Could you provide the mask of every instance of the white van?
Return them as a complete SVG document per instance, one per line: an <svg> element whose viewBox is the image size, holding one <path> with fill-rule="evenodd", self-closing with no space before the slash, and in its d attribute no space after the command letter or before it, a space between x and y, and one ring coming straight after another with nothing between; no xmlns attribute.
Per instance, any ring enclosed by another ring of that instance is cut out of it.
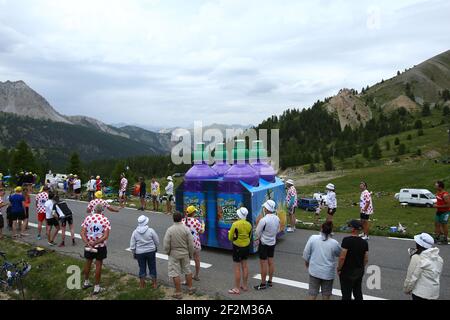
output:
<svg viewBox="0 0 450 320"><path fill-rule="evenodd" d="M432 207L437 201L435 195L426 189L401 189L399 193L395 194L395 198L401 203L406 203L409 205Z"/></svg>

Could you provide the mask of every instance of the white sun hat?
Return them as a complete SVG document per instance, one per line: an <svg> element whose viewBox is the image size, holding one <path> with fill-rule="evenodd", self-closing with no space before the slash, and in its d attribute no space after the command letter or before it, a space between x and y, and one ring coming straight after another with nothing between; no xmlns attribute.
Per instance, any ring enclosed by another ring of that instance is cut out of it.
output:
<svg viewBox="0 0 450 320"><path fill-rule="evenodd" d="M330 183L328 184L327 184L326 188L327 190L331 190L334 191L335 189L335 185L331 183Z"/></svg>
<svg viewBox="0 0 450 320"><path fill-rule="evenodd" d="M168 176L167 179L167 180L172 181L173 181L173 180L172 176Z"/></svg>
<svg viewBox="0 0 450 320"><path fill-rule="evenodd" d="M421 233L423 234L416 235L414 238L415 242L422 247L426 249L428 249L432 248L434 244L434 240L432 236L426 233Z"/></svg>
<svg viewBox="0 0 450 320"><path fill-rule="evenodd" d="M276 210L276 205L275 201L271 200L267 200L263 205L263 207L269 211L269 212L274 213Z"/></svg>
<svg viewBox="0 0 450 320"><path fill-rule="evenodd" d="M236 213L237 213L238 217L243 220L246 220L248 214L248 210L244 207L242 207L238 209Z"/></svg>
<svg viewBox="0 0 450 320"><path fill-rule="evenodd" d="M286 182L286 184L288 184L294 186L294 181L292 179L288 179Z"/></svg>

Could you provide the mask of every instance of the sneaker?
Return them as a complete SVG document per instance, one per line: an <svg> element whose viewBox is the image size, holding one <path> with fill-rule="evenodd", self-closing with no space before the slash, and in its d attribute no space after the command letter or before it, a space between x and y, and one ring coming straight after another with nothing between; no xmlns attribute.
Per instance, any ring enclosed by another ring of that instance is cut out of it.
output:
<svg viewBox="0 0 450 320"><path fill-rule="evenodd" d="M448 245L448 239L444 237L442 237L438 242L439 245Z"/></svg>
<svg viewBox="0 0 450 320"><path fill-rule="evenodd" d="M82 287L83 290L85 290L92 287L94 286L90 283L88 281L87 283L85 282Z"/></svg>
<svg viewBox="0 0 450 320"><path fill-rule="evenodd" d="M37 238L38 241L42 240L41 239L41 235L38 235Z"/></svg>
<svg viewBox="0 0 450 320"><path fill-rule="evenodd" d="M290 227L288 227L286 231L288 233L293 233L293 229Z"/></svg>
<svg viewBox="0 0 450 320"><path fill-rule="evenodd" d="M76 246L76 242L75 239L72 239L72 245L75 246Z"/></svg>
<svg viewBox="0 0 450 320"><path fill-rule="evenodd" d="M364 238L362 237L367 236L363 233L361 233L360 232L359 237Z"/></svg>
<svg viewBox="0 0 450 320"><path fill-rule="evenodd" d="M267 284L268 287L271 288L273 287L273 282L272 281L268 281Z"/></svg>
<svg viewBox="0 0 450 320"><path fill-rule="evenodd" d="M369 236L365 235L361 237L363 240L368 241L369 240Z"/></svg>
<svg viewBox="0 0 450 320"><path fill-rule="evenodd" d="M106 289L101 287L98 287L94 289L93 293L94 297L96 295L98 295L104 292Z"/></svg>
<svg viewBox="0 0 450 320"><path fill-rule="evenodd" d="M48 240L48 245L53 246L57 245L53 242L49 242Z"/></svg>
<svg viewBox="0 0 450 320"><path fill-rule="evenodd" d="M254 286L254 289L258 291L265 290L267 288L266 284L259 284L261 285Z"/></svg>
<svg viewBox="0 0 450 320"><path fill-rule="evenodd" d="M61 247L65 247L65 243L63 242L61 242L58 247L63 248Z"/></svg>

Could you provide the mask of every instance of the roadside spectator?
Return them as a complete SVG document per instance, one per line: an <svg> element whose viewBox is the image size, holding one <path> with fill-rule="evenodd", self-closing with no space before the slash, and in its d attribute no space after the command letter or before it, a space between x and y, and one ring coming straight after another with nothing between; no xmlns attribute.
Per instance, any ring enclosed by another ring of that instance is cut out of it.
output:
<svg viewBox="0 0 450 320"><path fill-rule="evenodd" d="M205 231L205 226L200 220L195 217L195 215L198 211L195 206L189 206L186 210L186 216L183 220L183 224L188 227L193 237L194 245L194 254L193 254L195 265L195 274L193 278L196 281L200 281L199 275L200 269L200 257L201 247L200 234L203 234Z"/></svg>
<svg viewBox="0 0 450 320"><path fill-rule="evenodd" d="M75 199L80 200L81 196L82 187L82 183L80 179L77 175L74 175L73 182L73 189L74 191Z"/></svg>
<svg viewBox="0 0 450 320"><path fill-rule="evenodd" d="M325 222L322 226L320 235L314 235L309 238L303 253L303 257L310 276L309 281L309 300L316 300L320 292L322 293L323 300L330 300L332 293L334 280L336 276L337 264L338 257L340 256L341 248L339 244L336 240L332 239L333 225L331 222Z"/></svg>
<svg viewBox="0 0 450 320"><path fill-rule="evenodd" d="M159 238L154 229L153 229L148 226L149 218L143 215L138 218L138 226L131 236L130 243L130 248L134 255L138 263L139 267L140 288L145 288L145 282L147 275L147 267L152 281L153 288L157 288L156 254L159 243Z"/></svg>
<svg viewBox="0 0 450 320"><path fill-rule="evenodd" d="M95 188L96 192L101 191L102 191L103 185L103 181L102 181L100 176L98 176L96 177L96 181Z"/></svg>
<svg viewBox="0 0 450 320"><path fill-rule="evenodd" d="M94 214L87 216L81 226L82 226L81 236L85 244L85 248L84 255L86 262L84 269L84 280L83 289L87 289L93 286L89 281L89 277L93 260L95 260L95 284L93 294L98 295L106 289L100 287L100 285L103 262L107 257L107 241L109 237L111 229L110 221L103 214L103 208L101 205L97 205L94 209Z"/></svg>
<svg viewBox="0 0 450 320"><path fill-rule="evenodd" d="M126 178L124 173L122 173L120 177L119 196L120 207L124 208L126 203L126 196L128 184L128 180Z"/></svg>
<svg viewBox="0 0 450 320"><path fill-rule="evenodd" d="M46 218L46 215L45 204L48 199L48 196L50 188L46 186L45 185L42 192L38 193L35 199L36 209L37 218L38 224L38 234L37 239L41 241L42 225Z"/></svg>
<svg viewBox="0 0 450 320"><path fill-rule="evenodd" d="M102 212L103 212L107 209L111 212L116 212L116 213L120 211L120 209L113 206L109 203L103 199L103 194L100 190L95 193L95 199L89 202L86 212L89 213L94 213L95 208L99 205L101 206L103 210Z"/></svg>
<svg viewBox="0 0 450 320"><path fill-rule="evenodd" d="M229 294L239 295L241 291L248 292L248 276L249 274L247 261L250 253L250 245L252 229L252 225L247 220L248 210L243 207L238 209L236 214L240 218L233 223L229 231L228 236L229 240L233 243L233 250L234 274L234 280L235 284L234 288L228 291Z"/></svg>
<svg viewBox="0 0 450 320"><path fill-rule="evenodd" d="M3 216L2 209L4 207L8 205L8 204L4 202L4 198L5 194L4 190L1 186L0 191L0 240L3 239L4 218Z"/></svg>
<svg viewBox="0 0 450 320"><path fill-rule="evenodd" d="M17 238L25 235L25 225L23 222L25 219L25 199L22 194L23 190L22 187L15 187L15 193L9 197L9 201L11 206L11 211L12 230L13 238ZM20 230L18 234L17 235L17 230Z"/></svg>
<svg viewBox="0 0 450 320"><path fill-rule="evenodd" d="M435 220L435 235L437 243L443 245L448 245L448 223L450 212L450 196L449 192L445 191L445 186L443 181L437 181L435 185L436 191L436 197L437 201L434 207L437 209Z"/></svg>
<svg viewBox="0 0 450 320"><path fill-rule="evenodd" d="M286 206L288 210L288 212L290 224L287 229L287 232L290 233L295 232L296 228L296 217L295 213L297 206L298 200L297 191L294 185L294 181L292 179L288 179L286 183L287 194L286 197Z"/></svg>
<svg viewBox="0 0 450 320"><path fill-rule="evenodd" d="M361 194L360 199L360 216L361 222L363 229L363 234L360 234L364 240L369 240L369 233L370 225L369 221L374 212L372 198L371 194L368 190L367 182L361 182L360 185Z"/></svg>
<svg viewBox="0 0 450 320"><path fill-rule="evenodd" d="M96 180L94 176L91 176L87 186L88 192L88 200L89 202L93 200L95 198L96 186Z"/></svg>
<svg viewBox="0 0 450 320"><path fill-rule="evenodd" d="M67 189L68 196L72 198L74 193L74 175L72 174L70 174L67 180L68 191Z"/></svg>
<svg viewBox="0 0 450 320"><path fill-rule="evenodd" d="M193 258L194 250L194 243L192 235L190 231L182 222L182 214L176 211L173 215L173 219L174 223L167 231L164 238L164 250L169 255L168 272L169 277L172 278L176 289L175 293L172 297L177 300L184 298L181 289L181 276L185 275L187 286L190 294L195 294L195 289L192 285L192 273L190 267L190 259Z"/></svg>
<svg viewBox="0 0 450 320"><path fill-rule="evenodd" d="M64 200L60 200L59 196L55 196L54 201L55 202L54 209L58 216L61 227L61 242L59 247L65 247L65 236L67 224L69 224L69 227L71 235L72 245L74 246L76 245L75 240L75 236L73 220L73 213Z"/></svg>
<svg viewBox="0 0 450 320"><path fill-rule="evenodd" d="M414 237L416 244L416 248L412 253L411 259L404 284L404 292L409 295L411 295L413 300L436 300L439 298L440 290L440 278L443 267L443 260L439 255L439 249L433 247L434 243L433 237L426 233L423 233Z"/></svg>
<svg viewBox="0 0 450 320"><path fill-rule="evenodd" d="M325 204L327 208L327 221L332 222L335 214L337 210L337 202L335 190L335 185L330 183L326 186L326 191L327 191L325 200Z"/></svg>
<svg viewBox="0 0 450 320"><path fill-rule="evenodd" d="M168 183L165 189L166 195L166 212L167 214L171 214L172 212L172 203L174 199L174 186L173 179L170 175L167 179Z"/></svg>
<svg viewBox="0 0 450 320"><path fill-rule="evenodd" d="M25 214L23 222L25 226L25 230L28 230L29 215L29 211L31 200L29 188L25 188L27 189L23 189L23 196L25 200L24 202L25 210ZM29 234L24 234L27 236L29 236Z"/></svg>
<svg viewBox="0 0 450 320"><path fill-rule="evenodd" d="M55 205L54 197L55 199L55 194L51 193L49 193L48 199L45 204L46 220L46 229L48 244L52 246L56 245L54 242L58 233L60 229L60 226L58 220L58 216L54 209L54 203ZM53 228L55 226L55 230L53 234L53 236L51 232Z"/></svg>
<svg viewBox="0 0 450 320"><path fill-rule="evenodd" d="M139 186L139 191L140 203L141 207L137 210L145 211L146 209L146 202L147 186L143 177L140 177L139 180L140 185Z"/></svg>
<svg viewBox="0 0 450 320"><path fill-rule="evenodd" d="M153 178L151 184L151 193L153 208L154 211L159 211L159 206L160 188L160 184L155 180L157 179Z"/></svg>
<svg viewBox="0 0 450 320"><path fill-rule="evenodd" d="M338 266L338 272L340 280L342 295L342 300L352 300L352 294L356 300L363 300L362 285L363 278L368 261L368 242L359 237L359 233L362 227L360 221L356 220L351 220L348 225L352 230L351 236L344 238L341 245L342 249Z"/></svg>
<svg viewBox="0 0 450 320"><path fill-rule="evenodd" d="M254 287L257 290L264 290L273 286L273 275L275 271L274 258L277 236L280 230L280 220L276 214L276 204L273 200L269 200L264 203L262 208L264 217L257 223L256 232L255 230L256 235L259 240L259 254L261 273L261 284ZM267 277L268 273L269 279L266 284Z"/></svg>

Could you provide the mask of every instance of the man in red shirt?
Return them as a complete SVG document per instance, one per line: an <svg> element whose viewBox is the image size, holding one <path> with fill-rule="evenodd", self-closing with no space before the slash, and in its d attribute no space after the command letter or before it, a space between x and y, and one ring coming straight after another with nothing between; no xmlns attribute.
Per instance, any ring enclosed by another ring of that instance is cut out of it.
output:
<svg viewBox="0 0 450 320"><path fill-rule="evenodd" d="M437 181L435 185L437 193L436 194L437 201L434 206L437 210L435 220L435 226L436 240L439 244L444 245L448 245L448 223L450 212L450 193L444 190L445 186L443 181Z"/></svg>

